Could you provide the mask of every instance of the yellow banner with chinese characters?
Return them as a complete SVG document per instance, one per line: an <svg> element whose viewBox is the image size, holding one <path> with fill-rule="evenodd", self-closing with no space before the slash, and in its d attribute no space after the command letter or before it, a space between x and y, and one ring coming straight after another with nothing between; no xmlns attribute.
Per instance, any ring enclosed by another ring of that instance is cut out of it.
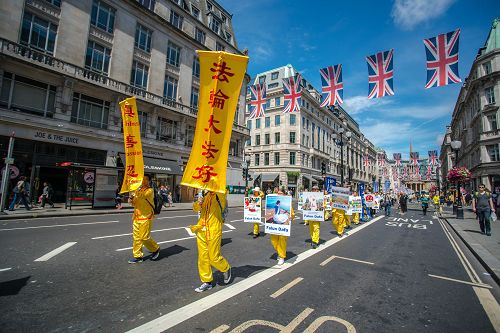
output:
<svg viewBox="0 0 500 333"><path fill-rule="evenodd" d="M193 144L189 160L185 168L181 184L192 187L223 193L225 192L228 155L233 123L241 88L248 62L248 57L223 52L203 51L197 51L199 55L200 67L200 93L196 127Z"/></svg>
<svg viewBox="0 0 500 333"><path fill-rule="evenodd" d="M120 193L124 193L134 191L138 189L142 183L144 175L144 165L142 147L140 132L140 125L135 97L131 97L120 102L123 124L124 145L125 155L126 157L124 177Z"/></svg>

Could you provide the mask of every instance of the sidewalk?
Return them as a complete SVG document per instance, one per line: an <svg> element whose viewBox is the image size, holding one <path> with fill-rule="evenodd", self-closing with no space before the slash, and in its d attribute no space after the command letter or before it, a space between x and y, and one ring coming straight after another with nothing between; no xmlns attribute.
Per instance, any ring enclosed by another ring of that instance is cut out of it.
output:
<svg viewBox="0 0 500 333"><path fill-rule="evenodd" d="M127 203L122 204L123 208L119 210L115 208L92 208L89 206L72 206L71 210L64 208L64 204L60 203L56 203L55 208L51 208L48 205L44 208L35 207L28 211L22 206L14 211L10 211L6 210L2 213L0 213L0 220L15 219L24 219L46 217L82 216L87 215L117 214L124 213L132 213L132 207ZM192 210L192 202L186 202L184 203L174 203L172 207L163 207L161 212L172 211L187 211ZM228 196L228 208L239 207L243 208L243 196Z"/></svg>
<svg viewBox="0 0 500 333"><path fill-rule="evenodd" d="M491 236L488 236L481 234L478 220L475 219L475 215L470 208L464 207L464 219L456 219L451 207L444 207L441 215L455 231L464 242L466 245L492 276L496 282L500 284L500 224L498 220L491 223Z"/></svg>

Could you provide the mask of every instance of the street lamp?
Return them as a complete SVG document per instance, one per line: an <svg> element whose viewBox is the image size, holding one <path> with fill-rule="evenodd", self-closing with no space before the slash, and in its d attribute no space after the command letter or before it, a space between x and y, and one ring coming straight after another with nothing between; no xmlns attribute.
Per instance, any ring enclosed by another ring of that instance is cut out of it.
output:
<svg viewBox="0 0 500 333"><path fill-rule="evenodd" d="M346 159L347 159L346 163L347 171L348 171L347 176L347 180L350 184L351 180L351 175L349 163L349 144L351 140L352 133L349 131L347 131L345 135L347 140L347 144L348 144L346 148Z"/></svg>
<svg viewBox="0 0 500 333"><path fill-rule="evenodd" d="M333 137L335 144L341 148L341 186L344 186L344 165L343 150L344 142L343 138L344 132L347 139L351 138L351 133L350 131L346 131L343 127L338 128L338 132L340 136L338 139L337 134L333 134Z"/></svg>
<svg viewBox="0 0 500 333"><path fill-rule="evenodd" d="M245 159L242 164L243 172L243 177L245 181L245 196L248 196L248 187L249 175L250 157L245 156Z"/></svg>
<svg viewBox="0 0 500 333"><path fill-rule="evenodd" d="M463 209L461 201L459 198L460 196L460 184L457 180L456 185L456 215L457 219L463 219L464 217L463 213ZM462 144L460 140L455 140L451 142L451 147L455 152L455 165L453 166L457 167L458 165L458 155ZM454 211L455 209L455 204L454 206Z"/></svg>

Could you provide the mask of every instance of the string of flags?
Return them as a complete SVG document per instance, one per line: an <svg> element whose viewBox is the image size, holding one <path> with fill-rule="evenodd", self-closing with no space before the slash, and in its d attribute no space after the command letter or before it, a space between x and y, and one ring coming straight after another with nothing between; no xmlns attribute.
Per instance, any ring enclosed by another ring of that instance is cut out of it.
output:
<svg viewBox="0 0 500 333"><path fill-rule="evenodd" d="M457 83L461 82L458 71L460 28L456 30L423 40L426 54L426 65L427 77L425 89ZM378 98L394 95L394 49L390 49L366 57L368 68L368 99ZM342 64L319 69L322 85L320 107L339 105L343 103L343 96L344 84L342 76ZM301 84L301 74L283 79L284 101L283 113L296 112L300 111L302 89ZM265 112L267 105L266 91L265 84L256 84L250 87L249 119L265 117Z"/></svg>

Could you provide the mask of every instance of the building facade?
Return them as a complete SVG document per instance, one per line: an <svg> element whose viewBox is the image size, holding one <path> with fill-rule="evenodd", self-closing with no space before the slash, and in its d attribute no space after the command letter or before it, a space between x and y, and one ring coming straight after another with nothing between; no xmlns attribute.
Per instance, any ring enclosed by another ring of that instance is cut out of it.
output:
<svg viewBox="0 0 500 333"><path fill-rule="evenodd" d="M485 44L479 51L472 65L470 72L461 89L452 116L451 123L446 132L442 143L440 156L442 180L446 182L446 175L453 166L465 166L472 172L471 182L464 184L466 191L475 190L481 182L490 190L500 189L500 141L499 118L500 74L500 20L496 19L493 23ZM462 146L458 150L458 160L456 154L451 145L451 141L460 141Z"/></svg>
<svg viewBox="0 0 500 333"><path fill-rule="evenodd" d="M57 201L71 200L99 206L108 204L120 182L120 168L125 160L121 158L124 151L119 102L132 95L137 97L146 172L153 173L158 183L170 186L175 199L190 200L193 194L191 189L179 186L183 168L188 160L194 135L199 94L200 65L195 50L217 50L239 54L231 22L232 16L215 1L203 0L4 0L0 4L0 155L6 156L9 137L15 132L14 157L15 161L11 176L13 183L18 175L30 177L33 198L41 191L41 183L48 181L52 183ZM244 125L245 88L242 88L232 133L228 169L228 185L237 189L240 182L244 143L248 136L248 131Z"/></svg>
<svg viewBox="0 0 500 333"><path fill-rule="evenodd" d="M278 186L296 192L310 188L315 185L323 186L324 176L336 177L337 184L340 184L341 166L341 150L344 154L344 181L350 180L354 187L360 182L369 183L375 176L375 147L361 132L358 125L342 107L328 109L320 106L320 94L307 80L301 79L302 93L300 112L283 113L284 102L282 80L298 73L290 64L256 75L253 84L265 84L267 91L267 102L265 116L253 119L247 118L246 123L251 135L245 146L245 153L255 186L259 186L265 191ZM367 167L362 165L363 154L369 154L372 164ZM343 142L343 150L338 144L340 140L340 128L344 129ZM345 134L348 130L351 134L349 140ZM247 94L247 107L251 96ZM323 166L325 174L321 174Z"/></svg>

